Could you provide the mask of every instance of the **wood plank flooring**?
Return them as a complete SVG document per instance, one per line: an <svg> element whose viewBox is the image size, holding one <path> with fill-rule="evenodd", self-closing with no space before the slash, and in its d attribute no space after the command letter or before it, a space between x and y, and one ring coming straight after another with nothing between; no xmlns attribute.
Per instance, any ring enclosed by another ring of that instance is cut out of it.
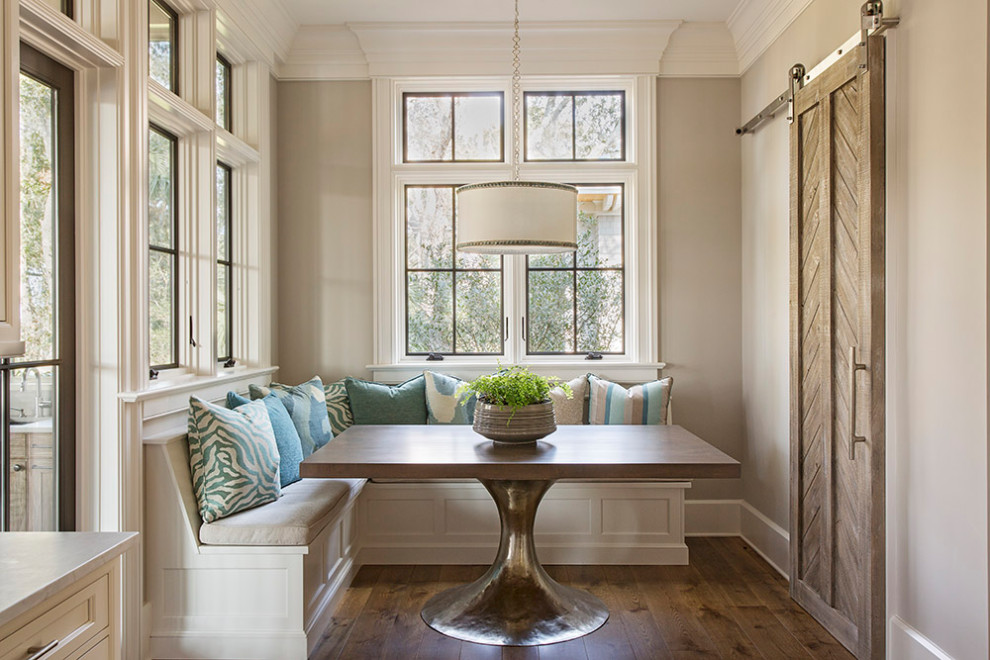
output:
<svg viewBox="0 0 990 660"><path fill-rule="evenodd" d="M611 614L607 623L594 633L570 642L539 647L495 647L458 641L433 631L421 621L419 612L426 601L440 590L480 577L486 566L366 566L360 569L311 660L357 660L385 658L435 660L605 660L681 658L810 658L849 659L854 658L788 596L788 583L739 538L688 538L691 560L690 566L547 566L548 573L559 582L589 590L605 602Z"/></svg>

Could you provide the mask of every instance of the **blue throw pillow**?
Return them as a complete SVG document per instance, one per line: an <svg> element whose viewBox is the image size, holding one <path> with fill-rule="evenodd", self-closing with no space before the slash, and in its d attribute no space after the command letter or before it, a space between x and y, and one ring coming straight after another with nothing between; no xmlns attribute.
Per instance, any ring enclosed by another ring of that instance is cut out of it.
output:
<svg viewBox="0 0 990 660"><path fill-rule="evenodd" d="M251 402L232 411L191 396L188 426L189 458L194 490L202 520L207 523L251 507L277 500L280 494L279 455L267 409L261 401Z"/></svg>
<svg viewBox="0 0 990 660"><path fill-rule="evenodd" d="M300 480L299 464L303 459L302 447L299 435L285 407L279 398L272 393L260 400L266 405L272 426L280 458L280 485L283 487ZM233 392L228 392L226 400L227 407L231 409L250 403L250 399Z"/></svg>
<svg viewBox="0 0 990 660"><path fill-rule="evenodd" d="M344 380L355 424L363 425L370 424L425 424L427 420L427 413L425 397L425 380L422 374L396 386L348 377Z"/></svg>
<svg viewBox="0 0 990 660"><path fill-rule="evenodd" d="M326 405L323 383L319 377L315 377L309 381L296 386L290 386L272 382L268 388L249 384L250 399L262 399L270 394L276 395L284 405L300 437L304 458L323 446L332 439L331 427Z"/></svg>
<svg viewBox="0 0 990 660"><path fill-rule="evenodd" d="M455 377L429 371L424 371L425 385L425 393L429 424L472 424L477 400L476 395L472 392L467 392L458 396L457 391L459 387L464 381ZM462 405L463 400L468 401Z"/></svg>

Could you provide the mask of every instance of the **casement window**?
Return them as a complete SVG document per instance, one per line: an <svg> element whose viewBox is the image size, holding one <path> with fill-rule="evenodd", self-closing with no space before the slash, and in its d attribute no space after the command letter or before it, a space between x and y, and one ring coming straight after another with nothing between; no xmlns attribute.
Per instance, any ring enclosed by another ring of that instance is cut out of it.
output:
<svg viewBox="0 0 990 660"><path fill-rule="evenodd" d="M149 355L152 370L156 371L175 368L179 365L178 345L179 325L178 317L179 235L178 212L178 138L164 129L151 125L148 136L148 240L149 244L148 267Z"/></svg>
<svg viewBox="0 0 990 660"><path fill-rule="evenodd" d="M378 258L376 375L386 378L415 372L427 360L446 360L443 369L468 372L500 363L523 363L536 367L556 365L561 373L592 371L586 358L632 376L637 368L655 376L656 345L655 184L655 88L650 77L616 76L525 80L517 126L513 123L509 82L501 79L383 80L376 83L376 114L384 135L376 154L378 206L376 244ZM457 211L455 188L466 183L512 179L513 131L519 131L518 178L574 184L578 189L577 231L579 247L575 253L548 255L475 255L456 251Z"/></svg>
<svg viewBox="0 0 990 660"><path fill-rule="evenodd" d="M216 295L216 345L217 361L233 367L232 333L233 319L232 270L232 199L231 194L232 168L218 161L216 168L216 229L217 241L216 278L217 282Z"/></svg>

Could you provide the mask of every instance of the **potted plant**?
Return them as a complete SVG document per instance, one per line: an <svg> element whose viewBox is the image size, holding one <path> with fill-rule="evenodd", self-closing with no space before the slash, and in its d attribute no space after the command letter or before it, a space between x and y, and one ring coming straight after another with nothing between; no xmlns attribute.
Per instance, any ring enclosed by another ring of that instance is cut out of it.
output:
<svg viewBox="0 0 990 660"><path fill-rule="evenodd" d="M559 378L541 376L522 366L510 366L488 375L484 375L461 385L458 392L459 396L472 391L477 397L473 427L476 432L496 442L515 443L533 442L556 431L553 405L549 397L550 390L558 386L569 399L573 396L571 388ZM462 396L462 404L466 404L470 397Z"/></svg>

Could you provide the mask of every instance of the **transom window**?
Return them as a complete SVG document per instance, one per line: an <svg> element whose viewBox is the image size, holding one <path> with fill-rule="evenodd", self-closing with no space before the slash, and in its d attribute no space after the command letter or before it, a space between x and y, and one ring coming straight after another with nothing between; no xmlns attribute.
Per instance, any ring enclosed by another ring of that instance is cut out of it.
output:
<svg viewBox="0 0 990 660"><path fill-rule="evenodd" d="M232 168L218 161L216 171L216 197L217 267L216 276L217 280L216 339L217 360L225 366L234 366L232 346L233 311L232 278L232 203L231 190Z"/></svg>
<svg viewBox="0 0 990 660"><path fill-rule="evenodd" d="M178 94L178 17L175 11L165 3L158 0L151 0L149 4L149 77L173 92Z"/></svg>
<svg viewBox="0 0 990 660"><path fill-rule="evenodd" d="M481 92L477 93L406 93L403 98L403 161L408 162L499 162L504 159L504 95L500 92Z"/></svg>
<svg viewBox="0 0 990 660"><path fill-rule="evenodd" d="M179 138L160 128L152 125L149 130L149 178L148 182L149 262L148 302L149 308L149 352L152 371L178 367L178 299L177 278L179 270L177 163Z"/></svg>
<svg viewBox="0 0 990 660"><path fill-rule="evenodd" d="M623 92L599 91L593 92L525 92L524 97L525 104L524 151L526 161L588 161L625 160L625 96Z"/></svg>
<svg viewBox="0 0 990 660"><path fill-rule="evenodd" d="M216 95L216 115L215 120L218 125L228 131L232 131L231 124L231 64L221 55L217 53L216 64L215 81L216 87L215 91Z"/></svg>

